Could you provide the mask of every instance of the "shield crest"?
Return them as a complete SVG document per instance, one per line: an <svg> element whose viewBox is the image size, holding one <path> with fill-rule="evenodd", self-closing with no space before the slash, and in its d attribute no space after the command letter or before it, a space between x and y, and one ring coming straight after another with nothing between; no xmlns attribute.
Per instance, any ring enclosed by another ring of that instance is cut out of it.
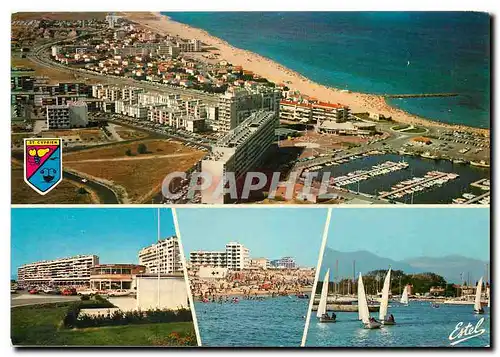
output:
<svg viewBox="0 0 500 357"><path fill-rule="evenodd" d="M57 138L53 139L29 138L24 140L24 181L33 189L40 194L44 195L51 191L54 187L62 181L62 140Z"/></svg>

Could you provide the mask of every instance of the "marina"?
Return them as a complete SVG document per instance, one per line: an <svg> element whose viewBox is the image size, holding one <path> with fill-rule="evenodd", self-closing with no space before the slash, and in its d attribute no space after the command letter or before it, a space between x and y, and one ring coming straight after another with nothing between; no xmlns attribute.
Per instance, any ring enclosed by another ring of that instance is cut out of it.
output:
<svg viewBox="0 0 500 357"><path fill-rule="evenodd" d="M477 185L486 186L490 178L490 170L462 164L457 164L447 160L430 160L419 157L384 153L386 154L360 156L356 159L349 160L345 163L334 165L325 165L318 169L319 177L326 172L330 172L330 176L337 182L340 177L348 177L348 181L357 176L367 176L362 174L356 175L356 171L368 171L367 167L371 169L375 166L383 164L389 161L395 163L405 162L409 166L406 168L387 172L380 175L369 176L365 179L352 181L341 187L337 186L339 190L348 190L354 193L369 195L376 197L388 192L394 191L393 187L405 181L412 180L418 177L423 178L431 172L442 172L442 177L434 178L428 177L427 183L435 183L426 187L403 194L404 190L399 191L400 197L386 198L393 202L421 204L443 203L450 204L456 198L466 192L478 196L484 194L484 189ZM446 178L445 173L450 176ZM414 188L420 185L416 184Z"/></svg>

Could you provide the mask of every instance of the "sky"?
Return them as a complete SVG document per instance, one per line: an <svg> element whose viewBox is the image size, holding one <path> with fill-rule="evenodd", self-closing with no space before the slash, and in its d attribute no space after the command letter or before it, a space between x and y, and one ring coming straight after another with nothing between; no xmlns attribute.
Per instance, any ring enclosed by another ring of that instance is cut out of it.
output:
<svg viewBox="0 0 500 357"><path fill-rule="evenodd" d="M422 256L431 257L441 257L449 255L459 255L470 258L488 261L490 256L490 213L488 208L444 208L393 208L333 209L327 243L327 247L343 252L352 252L362 250L370 252L382 257L398 260Z"/></svg>
<svg viewBox="0 0 500 357"><path fill-rule="evenodd" d="M214 208L208 209L176 208L177 213L180 235L186 258L189 258L189 252L196 250L225 250L225 244L231 241L239 242L250 249L250 257L255 258L264 257L270 259L278 259L285 256L293 256L299 266L316 267L328 209L320 208L301 209L293 208L232 208Z"/></svg>
<svg viewBox="0 0 500 357"><path fill-rule="evenodd" d="M12 208L11 227L11 272L14 277L17 273L17 267L26 263L72 256L83 254L94 254L100 257L100 264L113 263L126 263L137 264L139 250L156 242L157 238L157 208L49 208ZM164 238L175 235L171 209L161 209L161 237Z"/></svg>

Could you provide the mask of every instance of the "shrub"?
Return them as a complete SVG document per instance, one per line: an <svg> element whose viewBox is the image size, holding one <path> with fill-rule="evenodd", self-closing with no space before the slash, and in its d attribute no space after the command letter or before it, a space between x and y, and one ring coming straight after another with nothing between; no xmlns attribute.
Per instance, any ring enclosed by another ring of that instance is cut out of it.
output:
<svg viewBox="0 0 500 357"><path fill-rule="evenodd" d="M90 300L90 297L87 295L82 295L80 299L82 300L80 301L85 301Z"/></svg>
<svg viewBox="0 0 500 357"><path fill-rule="evenodd" d="M137 152L140 154L146 154L147 152L147 148L145 144L142 143L138 145Z"/></svg>
<svg viewBox="0 0 500 357"><path fill-rule="evenodd" d="M132 156L132 152L131 149L127 149L125 153L127 156Z"/></svg>

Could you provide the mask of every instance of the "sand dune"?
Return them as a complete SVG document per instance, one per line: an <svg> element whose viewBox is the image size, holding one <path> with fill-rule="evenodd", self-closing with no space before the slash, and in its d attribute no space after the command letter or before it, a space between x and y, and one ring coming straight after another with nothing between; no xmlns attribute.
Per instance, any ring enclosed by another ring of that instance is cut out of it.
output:
<svg viewBox="0 0 500 357"><path fill-rule="evenodd" d="M195 28L176 22L165 16L158 13L121 13L121 15L153 31L164 34L178 35L182 38L191 39L199 39L205 44L215 48L209 51L219 54L220 58L258 74L276 83L284 83L290 88L323 101L334 103L341 103L349 106L353 112L374 112L388 116L392 116L393 120L404 123L431 126L470 131L489 136L489 130L458 125L450 125L433 121L413 115L388 105L382 96L360 93L343 91L316 83L276 62L252 52L237 48L203 30Z"/></svg>

